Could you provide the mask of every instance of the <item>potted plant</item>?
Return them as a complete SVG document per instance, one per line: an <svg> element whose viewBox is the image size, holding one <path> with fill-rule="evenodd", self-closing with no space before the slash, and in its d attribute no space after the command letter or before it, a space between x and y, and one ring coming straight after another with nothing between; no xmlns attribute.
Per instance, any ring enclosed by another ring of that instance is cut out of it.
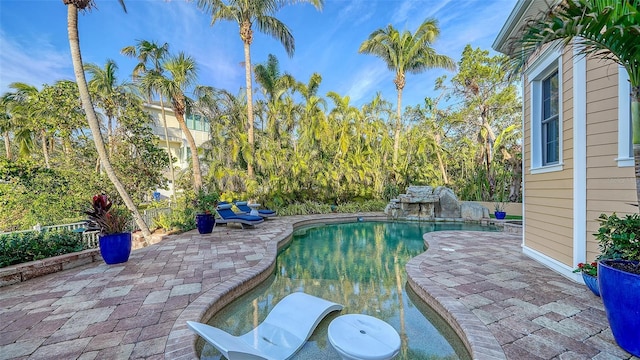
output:
<svg viewBox="0 0 640 360"><path fill-rule="evenodd" d="M640 214L627 215L623 218L618 217L615 213L610 216L603 214L599 217L600 227L596 236L601 251L600 260L598 264L598 282L601 296L612 333L619 346L628 352L636 356L640 356L640 218Z"/></svg>
<svg viewBox="0 0 640 360"><path fill-rule="evenodd" d="M505 219L506 215L504 202L500 201L498 201L494 203L494 215L496 219L501 220Z"/></svg>
<svg viewBox="0 0 640 360"><path fill-rule="evenodd" d="M84 212L88 215L87 224L87 231L99 231L99 246L101 255L104 261L108 264L116 264L128 261L132 246L131 232L128 231L131 218L128 210L115 207L106 194L95 195L92 200L92 205L91 209Z"/></svg>
<svg viewBox="0 0 640 360"><path fill-rule="evenodd" d="M597 277L597 262L593 262L589 263L578 263L578 268L573 271L574 273L581 272L584 281L588 288L592 291L594 295L600 297L600 294Z"/></svg>
<svg viewBox="0 0 640 360"><path fill-rule="evenodd" d="M215 219L211 211L213 209L217 206L218 197L217 193L209 193L201 188L196 195L194 202L194 206L196 211L196 224L199 234L206 234L211 233L215 224Z"/></svg>

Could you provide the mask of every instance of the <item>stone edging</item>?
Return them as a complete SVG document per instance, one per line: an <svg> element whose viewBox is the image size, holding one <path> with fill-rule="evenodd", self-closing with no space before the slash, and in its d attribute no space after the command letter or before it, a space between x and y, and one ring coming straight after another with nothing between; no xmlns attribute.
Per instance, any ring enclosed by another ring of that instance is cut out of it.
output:
<svg viewBox="0 0 640 360"><path fill-rule="evenodd" d="M503 349L485 324L474 314L440 285L429 279L419 267L430 258L439 256L439 248L437 239L433 237L430 232L423 235L427 251L411 259L406 265L408 284L434 311L444 318L460 338L471 355L473 359L506 359Z"/></svg>
<svg viewBox="0 0 640 360"><path fill-rule="evenodd" d="M95 248L81 251L29 262L14 265L2 268L0 268L0 288L6 286L22 282L41 276L61 271L70 269L97 261L102 261L99 248ZM145 239L137 232L132 235L132 251L144 247ZM162 240L167 234L152 234L147 245L155 244Z"/></svg>
<svg viewBox="0 0 640 360"><path fill-rule="evenodd" d="M219 285L203 293L178 316L169 334L165 348L165 359L199 359L196 348L199 337L187 328L186 320L206 321L226 305L258 285L271 275L279 249L290 241L294 230L305 225L324 223L337 223L352 220L354 214L331 214L331 219L320 216L302 216L291 217L291 223L285 225L285 230L268 241L263 259L255 266L231 278ZM424 237L428 250L409 261L406 266L409 284L418 295L424 301L446 320L463 342L473 359L507 359L502 348L489 330L477 317L445 290L422 275L419 266L428 257L437 256L437 241L426 233ZM374 214L355 214L356 219L361 217L367 220L387 220L387 217Z"/></svg>
<svg viewBox="0 0 640 360"><path fill-rule="evenodd" d="M33 261L6 267L0 269L0 287L11 285L41 276L69 269L102 260L99 249L89 249L84 251L61 255L41 260Z"/></svg>

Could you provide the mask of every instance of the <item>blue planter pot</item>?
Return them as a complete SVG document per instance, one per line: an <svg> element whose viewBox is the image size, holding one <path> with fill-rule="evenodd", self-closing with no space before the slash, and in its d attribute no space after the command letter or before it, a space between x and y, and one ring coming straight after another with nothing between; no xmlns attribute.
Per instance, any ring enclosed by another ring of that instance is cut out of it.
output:
<svg viewBox="0 0 640 360"><path fill-rule="evenodd" d="M612 333L619 346L628 352L636 356L640 356L640 275L619 270L611 266L611 264L618 263L632 263L636 264L639 262L634 262L619 260L603 260L598 263L598 277L601 296Z"/></svg>
<svg viewBox="0 0 640 360"><path fill-rule="evenodd" d="M594 295L600 297L600 293L599 288L598 281L597 277L592 276L585 273L581 273L584 281L588 288L592 291Z"/></svg>
<svg viewBox="0 0 640 360"><path fill-rule="evenodd" d="M101 255L106 264L116 264L128 261L132 246L132 242L131 233L118 233L116 234L112 234L101 236L99 238L99 246Z"/></svg>
<svg viewBox="0 0 640 360"><path fill-rule="evenodd" d="M495 211L494 214L495 218L500 220L505 219L506 215L506 212L502 211Z"/></svg>
<svg viewBox="0 0 640 360"><path fill-rule="evenodd" d="M196 217L196 223L198 231L201 234L206 234L211 233L215 224L215 219L212 214L197 214Z"/></svg>

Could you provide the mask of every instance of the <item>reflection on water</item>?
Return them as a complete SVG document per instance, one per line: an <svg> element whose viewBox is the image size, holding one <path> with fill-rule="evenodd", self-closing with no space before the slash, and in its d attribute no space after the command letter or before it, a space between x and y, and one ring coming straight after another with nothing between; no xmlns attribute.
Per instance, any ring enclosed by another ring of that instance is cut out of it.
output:
<svg viewBox="0 0 640 360"><path fill-rule="evenodd" d="M275 274L258 287L230 304L212 318L208 323L235 335L241 335L249 331L262 321L277 302L292 292L301 291L345 305L342 312L330 315L318 327L311 338L296 355L294 359L339 359L338 355L327 340L327 327L331 320L340 314L359 313L375 316L391 324L400 334L402 341L401 353L396 359L465 359L469 358L460 341L442 319L426 306L405 286L406 280L405 264L411 258L424 251L422 234L430 231L447 230L489 230L478 225L460 224L442 224L407 222L361 222L305 228L296 231L290 245L278 255ZM221 359L219 352L206 343L202 350L202 359Z"/></svg>

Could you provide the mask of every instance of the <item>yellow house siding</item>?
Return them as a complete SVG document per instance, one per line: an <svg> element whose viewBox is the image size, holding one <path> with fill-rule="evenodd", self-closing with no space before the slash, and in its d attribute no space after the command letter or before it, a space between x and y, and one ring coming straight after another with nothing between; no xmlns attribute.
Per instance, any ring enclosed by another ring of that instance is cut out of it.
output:
<svg viewBox="0 0 640 360"><path fill-rule="evenodd" d="M587 191L587 224L586 228L587 250L586 259L591 262L599 253L598 245L593 234L597 232L599 225L596 219L603 213L609 214L616 212L620 214L634 212L638 209L626 204L635 201L635 181L632 167L618 167L616 159L618 155L618 68L614 65L604 64L600 61L591 60L587 62Z"/></svg>
<svg viewBox="0 0 640 360"><path fill-rule="evenodd" d="M565 51L562 56L561 90L562 112L562 170L543 173L532 173L531 135L531 105L530 84L527 78L524 94L525 124L524 155L526 171L525 186L524 208L526 224L524 232L524 245L529 248L571 267L573 252L573 237L572 233L573 211L573 122L573 61L570 52Z"/></svg>
<svg viewBox="0 0 640 360"><path fill-rule="evenodd" d="M573 44L564 48L558 62L558 52L551 52L548 44L535 53L527 62L523 79L523 207L524 225L523 252L549 267L580 282L580 276L571 272L578 261L592 260L600 252L593 235L599 227L597 219L601 213L636 213L638 208L628 204L637 202L634 169L628 153L628 97L628 83L618 86L618 82L627 82L627 77L620 74L618 64L574 55ZM562 139L560 164L544 166L539 151L542 136L538 117L541 111L537 109L539 99L532 100L532 90L538 97L542 93L541 82L559 62L561 71L560 78L562 101L561 118L561 131ZM519 31L532 15L524 10L545 8L547 4L543 0L519 1L493 45L494 49L511 56L518 50L510 40L519 36Z"/></svg>

